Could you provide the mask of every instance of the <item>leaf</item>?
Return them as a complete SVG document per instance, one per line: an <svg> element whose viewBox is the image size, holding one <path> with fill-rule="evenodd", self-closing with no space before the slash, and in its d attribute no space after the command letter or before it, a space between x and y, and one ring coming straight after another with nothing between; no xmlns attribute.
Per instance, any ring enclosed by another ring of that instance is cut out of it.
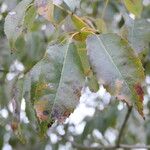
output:
<svg viewBox="0 0 150 150"><path fill-rule="evenodd" d="M68 14L68 12L64 9L56 5L54 5L54 12L53 16L54 20L54 23L58 24L62 22L66 17Z"/></svg>
<svg viewBox="0 0 150 150"><path fill-rule="evenodd" d="M103 34L101 35L96 35L90 36L87 40L87 47L89 59L94 72L95 72L98 80L99 84L104 84L107 88L110 93L115 96L119 99L125 101L130 105L132 104L136 106L139 112L143 117L143 92L141 86L141 84L144 78L144 71L141 63L139 58L138 58L125 40L120 38L118 35L114 34Z"/></svg>
<svg viewBox="0 0 150 150"><path fill-rule="evenodd" d="M31 5L27 10L25 15L24 22L24 26L29 30L31 30L32 26L37 14L36 11L36 9L34 5Z"/></svg>
<svg viewBox="0 0 150 150"><path fill-rule="evenodd" d="M138 53L142 52L144 50L149 48L150 38L150 30L149 25L150 27L150 22L149 22L145 19L135 19L137 20L133 20L128 23L126 23L126 24L122 30L122 37L124 37L128 39L131 44L132 48Z"/></svg>
<svg viewBox="0 0 150 150"><path fill-rule="evenodd" d="M26 76L25 84L24 93L26 93L26 97L31 100L32 106L33 104L38 118L41 121L45 121L47 118L47 121L57 120L62 121L69 116L69 115L74 109L78 103L81 94L81 90L84 85L84 76L77 51L76 46L72 43L66 43L68 44L61 45L57 44L51 45L49 46L45 55L43 59L34 66L31 70Z"/></svg>
<svg viewBox="0 0 150 150"><path fill-rule="evenodd" d="M18 60L20 60L26 67L26 71L32 68L35 63L37 63L43 56L45 52L46 46L47 43L43 40L46 40L44 39L44 35L40 31L38 32L29 32L26 34L24 43L19 40L19 42L17 39L16 44L16 48L21 50L21 52L16 52L14 53ZM24 38L22 38L23 39L24 41Z"/></svg>
<svg viewBox="0 0 150 150"><path fill-rule="evenodd" d="M10 46L12 50L15 49L15 42L19 36L23 33L24 28L23 23L25 15L27 9L30 5L32 1L33 0L24 0L22 1L17 5L15 9L10 12L9 13L5 19L4 30L7 37L9 41L10 45Z"/></svg>
<svg viewBox="0 0 150 150"><path fill-rule="evenodd" d="M80 5L80 0L64 0L64 1L70 9L73 13L77 7L78 9Z"/></svg>
<svg viewBox="0 0 150 150"><path fill-rule="evenodd" d="M136 17L140 17L143 7L142 2L142 0L124 0L125 7L126 7L129 12L134 14Z"/></svg>

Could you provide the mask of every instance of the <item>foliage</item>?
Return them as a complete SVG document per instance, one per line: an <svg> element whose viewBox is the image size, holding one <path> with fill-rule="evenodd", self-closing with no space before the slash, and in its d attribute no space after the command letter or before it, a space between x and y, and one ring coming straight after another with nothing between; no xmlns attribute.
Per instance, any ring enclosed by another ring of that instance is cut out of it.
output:
<svg viewBox="0 0 150 150"><path fill-rule="evenodd" d="M65 149L73 149L73 147L79 149L96 146L96 147L103 146L116 145L109 148L117 148L121 147L120 142L127 144L131 144L142 143L149 144L150 131L149 130L149 109L150 57L150 23L149 19L150 3L146 4L141 0L117 0L113 1L105 0L40 0L15 0L12 2L5 0L0 2L0 83L0 150L7 142L15 149L44 149L45 147L55 149L65 146ZM84 105L95 112L89 117L85 117L81 124L83 129L81 133L77 133L76 129L80 124L76 125L70 122L64 123L67 118L73 113L76 107L82 105L82 99L84 99ZM130 117L128 126L126 128L126 135L122 137L123 132L130 113L127 113L127 118L123 121L125 111L129 111L131 107L135 108ZM110 133L115 136L114 140L109 138ZM135 129L141 130L142 134L138 134ZM22 143L28 143L28 145L22 147ZM102 90L102 86L105 91L101 97ZM24 101L25 108L20 107ZM8 134L10 137L7 139L3 138ZM87 98L88 92L91 97ZM121 148L126 148L123 144Z"/></svg>

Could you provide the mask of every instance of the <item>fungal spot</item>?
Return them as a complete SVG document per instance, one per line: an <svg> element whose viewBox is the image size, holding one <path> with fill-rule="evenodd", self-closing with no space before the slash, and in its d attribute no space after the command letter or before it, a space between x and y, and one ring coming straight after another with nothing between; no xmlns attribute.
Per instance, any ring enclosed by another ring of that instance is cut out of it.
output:
<svg viewBox="0 0 150 150"><path fill-rule="evenodd" d="M38 101L34 104L34 108L36 112L36 114L40 121L44 121L48 119L49 112L50 111L46 110L47 104L48 106L48 101Z"/></svg>
<svg viewBox="0 0 150 150"><path fill-rule="evenodd" d="M70 111L65 111L63 115L63 116L68 117L69 117L70 113Z"/></svg>
<svg viewBox="0 0 150 150"><path fill-rule="evenodd" d="M128 63L124 62L123 65L126 65Z"/></svg>
<svg viewBox="0 0 150 150"><path fill-rule="evenodd" d="M81 89L73 89L73 93L79 98L81 97Z"/></svg>
<svg viewBox="0 0 150 150"><path fill-rule="evenodd" d="M92 73L91 69L88 69L84 71L84 73L87 77L88 76Z"/></svg>
<svg viewBox="0 0 150 150"><path fill-rule="evenodd" d="M44 110L43 113L43 115L47 115L46 116L50 114L48 110Z"/></svg>
<svg viewBox="0 0 150 150"><path fill-rule="evenodd" d="M50 121L47 126L49 128L52 126L55 121L54 119Z"/></svg>

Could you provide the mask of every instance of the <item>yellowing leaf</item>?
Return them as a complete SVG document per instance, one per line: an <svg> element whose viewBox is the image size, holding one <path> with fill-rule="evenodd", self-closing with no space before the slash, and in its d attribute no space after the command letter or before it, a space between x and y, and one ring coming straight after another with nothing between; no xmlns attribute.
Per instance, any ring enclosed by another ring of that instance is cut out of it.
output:
<svg viewBox="0 0 150 150"><path fill-rule="evenodd" d="M140 17L143 7L142 4L142 0L124 0L124 3L129 12L134 14L136 17Z"/></svg>
<svg viewBox="0 0 150 150"><path fill-rule="evenodd" d="M142 65L142 64L139 59L126 41L115 34L103 34L101 35L96 35L90 36L87 40L87 49L90 62L91 66L92 66L93 70L96 74L99 84L102 84L106 86L108 91L119 99L123 101L125 101L130 105L134 105L142 116L144 116L143 111L143 93L141 85L144 79L144 71Z"/></svg>
<svg viewBox="0 0 150 150"><path fill-rule="evenodd" d="M75 26L78 30L80 30L85 27L89 27L88 26L81 18L74 14L73 15L72 13L71 18Z"/></svg>
<svg viewBox="0 0 150 150"><path fill-rule="evenodd" d="M88 27L83 27L85 28L82 28L80 32L73 33L72 37L73 35L73 39L78 40L76 41L84 42L88 36L88 35L93 34L97 31L93 29Z"/></svg>
<svg viewBox="0 0 150 150"><path fill-rule="evenodd" d="M81 41L81 42L85 41L88 35L93 34L93 32L83 31L81 32L76 32L78 33L74 34L73 39L78 40L76 41Z"/></svg>

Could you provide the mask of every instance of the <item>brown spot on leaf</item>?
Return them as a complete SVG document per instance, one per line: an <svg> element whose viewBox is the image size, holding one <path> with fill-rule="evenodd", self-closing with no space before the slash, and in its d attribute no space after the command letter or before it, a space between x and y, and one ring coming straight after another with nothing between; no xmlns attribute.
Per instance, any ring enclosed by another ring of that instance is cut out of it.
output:
<svg viewBox="0 0 150 150"><path fill-rule="evenodd" d="M68 116L72 113L71 112L67 110L67 111L64 112L63 116L68 117L70 117Z"/></svg>
<svg viewBox="0 0 150 150"><path fill-rule="evenodd" d="M17 130L19 125L18 126L18 122L14 121L11 123L11 128L14 132L15 131Z"/></svg>
<svg viewBox="0 0 150 150"><path fill-rule="evenodd" d="M143 102L144 96L144 92L140 84L136 84L134 87L135 91L137 94L139 98L139 102L137 102L138 111L143 118L144 119L145 119L143 111Z"/></svg>
<svg viewBox="0 0 150 150"><path fill-rule="evenodd" d="M72 111L67 110L62 114L63 115L59 117L58 120L61 124L62 123L70 116L71 112Z"/></svg>
<svg viewBox="0 0 150 150"><path fill-rule="evenodd" d="M80 88L78 89L73 89L73 93L79 98L81 97L81 89Z"/></svg>
<svg viewBox="0 0 150 150"><path fill-rule="evenodd" d="M48 84L44 83L40 83L38 86L37 84L36 93L42 93L40 92L48 88Z"/></svg>
<svg viewBox="0 0 150 150"><path fill-rule="evenodd" d="M128 63L124 62L123 65L126 65Z"/></svg>
<svg viewBox="0 0 150 150"><path fill-rule="evenodd" d="M137 94L140 98L140 101L143 102L144 96L144 92L140 84L136 84L135 87L134 87Z"/></svg>
<svg viewBox="0 0 150 150"><path fill-rule="evenodd" d="M43 116L44 115L46 116L50 114L48 110L44 110L43 112Z"/></svg>
<svg viewBox="0 0 150 150"><path fill-rule="evenodd" d="M87 77L88 76L92 73L92 70L90 69L88 69L84 71L84 73Z"/></svg>
<svg viewBox="0 0 150 150"><path fill-rule="evenodd" d="M34 106L36 113L36 114L40 121L46 121L48 118L49 111L46 109L48 102L49 101L39 101L35 103Z"/></svg>
<svg viewBox="0 0 150 150"><path fill-rule="evenodd" d="M121 89L122 89L123 81L117 79L115 82L115 95L120 95Z"/></svg>
<svg viewBox="0 0 150 150"><path fill-rule="evenodd" d="M56 120L52 120L48 123L47 127L50 128L53 124L55 121Z"/></svg>

